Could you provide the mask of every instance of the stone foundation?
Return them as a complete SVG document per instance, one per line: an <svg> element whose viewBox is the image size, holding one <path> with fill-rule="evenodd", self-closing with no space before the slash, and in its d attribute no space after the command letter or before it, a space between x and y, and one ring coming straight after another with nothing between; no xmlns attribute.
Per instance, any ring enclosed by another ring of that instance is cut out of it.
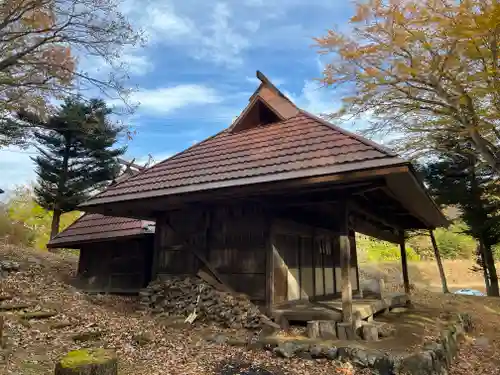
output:
<svg viewBox="0 0 500 375"><path fill-rule="evenodd" d="M466 332L470 332L473 328L471 319L468 314L458 314L456 317L442 333L439 340L424 345L420 351L406 355L392 355L379 350L374 350L351 346L341 347L335 346L335 341L325 341L321 343L314 343L310 340L281 340L275 337L262 338L251 344L254 349L260 348L272 351L276 355L287 358L295 357L304 358L324 358L349 362L360 367L374 369L379 375L446 375L448 369L458 352L459 345Z"/></svg>

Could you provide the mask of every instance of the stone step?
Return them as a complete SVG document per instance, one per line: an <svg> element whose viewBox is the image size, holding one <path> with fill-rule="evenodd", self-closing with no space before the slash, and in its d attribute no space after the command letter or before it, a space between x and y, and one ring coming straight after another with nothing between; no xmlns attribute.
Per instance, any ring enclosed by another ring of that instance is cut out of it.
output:
<svg viewBox="0 0 500 375"><path fill-rule="evenodd" d="M4 311L12 311L28 309L28 308L32 306L28 304L24 304L20 303L21 304L1 304L0 307L0 312Z"/></svg>
<svg viewBox="0 0 500 375"><path fill-rule="evenodd" d="M70 327L76 325L68 321L56 321L56 322L51 323L49 328L52 330L56 330L61 329L68 327Z"/></svg>
<svg viewBox="0 0 500 375"><path fill-rule="evenodd" d="M19 318L23 320L42 319L46 319L57 315L57 312L51 311L37 311L35 312L30 312L24 313L19 315Z"/></svg>

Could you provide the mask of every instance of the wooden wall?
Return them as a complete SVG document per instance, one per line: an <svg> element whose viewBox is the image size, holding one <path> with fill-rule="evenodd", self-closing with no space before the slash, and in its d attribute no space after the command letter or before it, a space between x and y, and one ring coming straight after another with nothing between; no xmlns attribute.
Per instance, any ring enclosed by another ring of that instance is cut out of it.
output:
<svg viewBox="0 0 500 375"><path fill-rule="evenodd" d="M155 232L155 246L154 273L161 277L164 275L175 275L179 276L196 274L200 266L199 261L189 249L190 246L195 247L200 253L206 257L208 253L206 230L208 225L206 214L204 211L191 210L187 211L175 211L164 214L157 218Z"/></svg>
<svg viewBox="0 0 500 375"><path fill-rule="evenodd" d="M147 235L139 238L117 241L109 241L99 242L83 245L80 251L80 255L78 269L78 286L86 291L95 292L100 292L133 293L144 287L151 280L151 266L153 247L153 235Z"/></svg>
<svg viewBox="0 0 500 375"><path fill-rule="evenodd" d="M209 233L210 237L209 242L210 246L209 260L227 284L231 286L235 291L247 294L254 301L260 304L265 302L266 292L266 251L268 243L269 229L269 223L265 218L265 213L256 206L228 206L218 208L213 212L212 223Z"/></svg>
<svg viewBox="0 0 500 375"><path fill-rule="evenodd" d="M194 249L204 257L218 273L225 283L237 292L245 293L255 302L260 304L265 302L266 294L266 249L269 243L269 223L264 212L258 205L240 204L227 204L214 207L195 208L165 213L156 220L156 246L155 272L160 277L171 275L195 275L204 265L191 250Z"/></svg>
<svg viewBox="0 0 500 375"><path fill-rule="evenodd" d="M322 297L335 295L341 291L340 278L339 236L334 232L295 223L291 221L277 220L272 225L273 271L273 303L280 303L288 300L305 299L320 299ZM354 232L350 235L351 245L351 279L353 290L358 290L358 276L356 250Z"/></svg>

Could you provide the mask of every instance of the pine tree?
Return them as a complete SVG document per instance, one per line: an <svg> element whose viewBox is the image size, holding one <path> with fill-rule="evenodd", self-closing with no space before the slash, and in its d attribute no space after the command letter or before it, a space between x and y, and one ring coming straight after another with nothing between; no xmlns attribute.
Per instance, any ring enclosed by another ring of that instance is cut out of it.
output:
<svg viewBox="0 0 500 375"><path fill-rule="evenodd" d="M113 148L123 127L116 125L108 119L110 111L102 100L92 100L87 104L76 98L66 100L57 113L45 122L41 122L36 116L25 113L19 116L22 120L30 122L33 126L39 128L35 133L39 155L33 159L36 164L37 184L35 191L37 202L46 209L54 211L51 228L51 239L58 233L61 213L72 211L81 203L89 198L90 194L101 189L112 181L119 172L118 157L124 154L125 148Z"/></svg>
<svg viewBox="0 0 500 375"><path fill-rule="evenodd" d="M457 205L462 212L462 218L469 228L467 232L479 242L478 251L479 258L478 264L484 267L485 282L489 295L499 296L498 280L493 253L493 245L500 243L500 202L498 198L500 190L495 170L488 165L479 161L468 144L458 144L454 141L443 139L442 145L449 151L438 160L427 164L422 170L431 192L438 203L445 205Z"/></svg>

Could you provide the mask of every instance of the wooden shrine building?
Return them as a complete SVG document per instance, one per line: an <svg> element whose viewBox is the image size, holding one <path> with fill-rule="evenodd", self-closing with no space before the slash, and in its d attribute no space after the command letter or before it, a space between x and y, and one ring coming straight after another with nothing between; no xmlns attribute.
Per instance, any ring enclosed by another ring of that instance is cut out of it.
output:
<svg viewBox="0 0 500 375"><path fill-rule="evenodd" d="M312 299L316 300L342 297L344 321L352 320L352 295L359 287L359 282L354 232L359 232L381 239L401 244L405 286L409 288L404 247L404 231L410 229L431 229L448 223L417 177L411 164L380 145L344 130L299 108L286 97L264 76L258 72L261 83L238 118L225 130L113 186L82 205L83 210L109 216L128 217L157 221L152 269L152 276L195 274L202 268L237 292L246 293L256 302L270 309L285 301Z"/></svg>

